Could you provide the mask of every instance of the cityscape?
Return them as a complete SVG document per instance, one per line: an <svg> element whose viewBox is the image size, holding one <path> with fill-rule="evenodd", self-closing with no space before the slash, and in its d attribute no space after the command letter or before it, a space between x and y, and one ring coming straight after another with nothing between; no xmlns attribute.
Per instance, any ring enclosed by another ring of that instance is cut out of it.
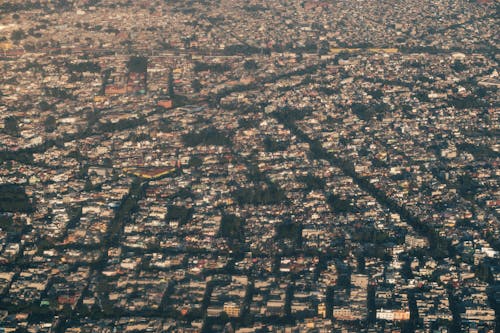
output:
<svg viewBox="0 0 500 333"><path fill-rule="evenodd" d="M0 332L31 333L200 332L347 332L446 332L494 333L500 329L500 149L499 4L498 0L5 0L0 2Z"/></svg>

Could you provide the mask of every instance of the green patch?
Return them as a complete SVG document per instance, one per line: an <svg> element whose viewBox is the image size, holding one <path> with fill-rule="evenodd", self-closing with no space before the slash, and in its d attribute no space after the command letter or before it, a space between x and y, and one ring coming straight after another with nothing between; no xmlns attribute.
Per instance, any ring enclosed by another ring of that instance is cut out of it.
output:
<svg viewBox="0 0 500 333"><path fill-rule="evenodd" d="M196 133L189 133L183 136L182 138L185 144L192 147L200 145L206 145L227 146L231 146L232 142L230 138L223 133L212 127L210 127Z"/></svg>
<svg viewBox="0 0 500 333"><path fill-rule="evenodd" d="M271 184L265 184L260 187L248 188L242 188L237 190L233 192L233 196L237 202L241 205L247 204L260 205L271 205L285 203L286 201L286 197L283 191L279 187L274 184L270 183Z"/></svg>
<svg viewBox="0 0 500 333"><path fill-rule="evenodd" d="M220 236L227 239L231 242L234 243L243 241L243 219L234 215L230 214L228 215L224 215L221 220L220 228L219 232Z"/></svg>
<svg viewBox="0 0 500 333"><path fill-rule="evenodd" d="M347 199L343 199L337 195L331 194L327 197L327 202L334 213L342 214L343 213L355 212L356 211L355 207L351 202L351 201Z"/></svg>
<svg viewBox="0 0 500 333"><path fill-rule="evenodd" d="M23 212L28 213L33 211L33 207L31 202L26 193L23 187L13 184L0 184L0 212Z"/></svg>
<svg viewBox="0 0 500 333"><path fill-rule="evenodd" d="M193 208L187 208L183 206L169 205L168 208L167 212L166 219L167 222L175 220L179 221L179 224L182 225L188 223L192 216L193 212Z"/></svg>

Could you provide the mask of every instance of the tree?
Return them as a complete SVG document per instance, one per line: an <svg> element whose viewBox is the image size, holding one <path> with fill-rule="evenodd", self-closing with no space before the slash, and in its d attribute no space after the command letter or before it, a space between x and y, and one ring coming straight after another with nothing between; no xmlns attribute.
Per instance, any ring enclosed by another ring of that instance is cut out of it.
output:
<svg viewBox="0 0 500 333"><path fill-rule="evenodd" d="M244 63L244 69L249 71L252 70L256 70L258 67L258 65L255 60L251 59L250 60L246 60Z"/></svg>
<svg viewBox="0 0 500 333"><path fill-rule="evenodd" d="M174 98L175 94L174 83L173 71L171 68L168 77L168 90L170 98Z"/></svg>
<svg viewBox="0 0 500 333"><path fill-rule="evenodd" d="M16 43L25 38L26 38L26 36L25 32L21 29L17 29L17 30L12 31L10 38L12 41L16 42Z"/></svg>
<svg viewBox="0 0 500 333"><path fill-rule="evenodd" d="M335 213L341 214L355 211L355 207L351 204L351 201L347 199L343 199L339 196L332 194L330 194L327 199L327 203L328 203L332 211Z"/></svg>
<svg viewBox="0 0 500 333"><path fill-rule="evenodd" d="M199 93L201 90L203 86L202 85L198 79L194 79L191 84L191 86L195 93Z"/></svg>
<svg viewBox="0 0 500 333"><path fill-rule="evenodd" d="M269 183L261 184L262 185L248 188L240 188L232 192L232 195L238 203L238 204L243 205L249 204L256 205L273 205L286 203L287 199L282 189L270 181ZM261 176L250 176L249 174L249 178L255 179Z"/></svg>
<svg viewBox="0 0 500 333"><path fill-rule="evenodd" d="M203 164L203 162L199 157L195 156L191 157L188 164L189 166L194 168L197 169Z"/></svg>
<svg viewBox="0 0 500 333"><path fill-rule="evenodd" d="M455 60L453 64L451 66L452 69L457 72L461 72L467 69L467 67L459 60Z"/></svg>
<svg viewBox="0 0 500 333"><path fill-rule="evenodd" d="M490 265L487 263L485 262L481 262L475 269L475 271L476 277L483 281L487 282L491 282L493 278L490 268Z"/></svg>
<svg viewBox="0 0 500 333"><path fill-rule="evenodd" d="M184 225L186 224L191 220L194 209L192 208L188 208L183 206L169 205L167 210L167 214L165 218L167 222L172 221L177 221L181 224L179 225Z"/></svg>
<svg viewBox="0 0 500 333"><path fill-rule="evenodd" d="M113 162L111 158L107 157L106 156L103 160L102 165L107 168L112 168L113 166Z"/></svg>
<svg viewBox="0 0 500 333"><path fill-rule="evenodd" d="M195 196L191 189L187 188L180 188L179 191L174 194L170 196L170 199L176 199L174 198L184 199L191 198L192 200Z"/></svg>
<svg viewBox="0 0 500 333"><path fill-rule="evenodd" d="M6 118L4 122L4 132L9 135L14 136L18 136L19 134L18 120L16 117L10 116Z"/></svg>
<svg viewBox="0 0 500 333"><path fill-rule="evenodd" d="M381 90L377 89L375 89L373 90L369 92L368 92L373 98L377 99L381 99L384 95L384 94Z"/></svg>
<svg viewBox="0 0 500 333"><path fill-rule="evenodd" d="M84 188L83 190L86 192L89 192L93 190L94 188L94 187L90 179L88 178L86 178Z"/></svg>
<svg viewBox="0 0 500 333"><path fill-rule="evenodd" d="M126 65L129 72L144 73L148 72L147 71L148 60L147 57L141 56L132 56L129 60Z"/></svg>
<svg viewBox="0 0 500 333"><path fill-rule="evenodd" d="M266 136L263 141L264 146L267 152L272 152L283 151L287 150L288 146L287 142L283 141L277 141L272 138L268 136Z"/></svg>
<svg viewBox="0 0 500 333"><path fill-rule="evenodd" d="M50 133L54 132L54 131L57 127L56 119L51 115L50 115L45 119L44 123L45 129L46 132Z"/></svg>
<svg viewBox="0 0 500 333"><path fill-rule="evenodd" d="M298 177L297 180L303 182L306 187L307 191L314 190L320 190L324 188L325 186L325 181L321 178L309 173L307 175Z"/></svg>
<svg viewBox="0 0 500 333"><path fill-rule="evenodd" d="M89 126L97 122L98 120L97 113L91 109L86 112L86 118L89 125Z"/></svg>
<svg viewBox="0 0 500 333"><path fill-rule="evenodd" d="M47 111L51 109L51 105L46 101L45 100L41 101L38 105L39 109L42 111Z"/></svg>
<svg viewBox="0 0 500 333"><path fill-rule="evenodd" d="M470 174L466 173L467 174L461 175L457 178L457 182L456 185L460 194L464 197L468 199L473 199L475 194L476 194L479 187L479 185L475 180Z"/></svg>
<svg viewBox="0 0 500 333"><path fill-rule="evenodd" d="M216 73L223 73L231 70L231 66L225 63L208 63L200 62L196 61L193 69L195 73L201 72L208 71Z"/></svg>
<svg viewBox="0 0 500 333"><path fill-rule="evenodd" d="M26 193L25 188L21 186L14 184L0 184L0 212L32 212L34 208L33 204Z"/></svg>
<svg viewBox="0 0 500 333"><path fill-rule="evenodd" d="M231 215L224 215L221 220L220 228L219 233L221 237L226 238L230 241L235 241L235 240L239 241L243 240L243 220L235 215L229 214Z"/></svg>
<svg viewBox="0 0 500 333"><path fill-rule="evenodd" d="M300 247L302 243L302 231L303 227L301 223L295 223L288 219L281 223L276 226L276 238L279 240L283 240L287 239L293 242L298 247Z"/></svg>
<svg viewBox="0 0 500 333"><path fill-rule="evenodd" d="M71 63L66 63L66 66L70 72L80 72L78 73L86 72L97 73L101 72L101 67L97 62L93 62L87 61L88 62L83 62L75 64Z"/></svg>
<svg viewBox="0 0 500 333"><path fill-rule="evenodd" d="M232 142L229 136L222 132L221 132L214 127L208 127L199 132L194 132L188 133L182 136L182 139L185 144L192 147L199 145L210 145L227 146L231 146Z"/></svg>
<svg viewBox="0 0 500 333"><path fill-rule="evenodd" d="M320 55L325 55L329 53L330 51L330 46L328 41L326 40L322 40L324 41L321 41L318 53Z"/></svg>

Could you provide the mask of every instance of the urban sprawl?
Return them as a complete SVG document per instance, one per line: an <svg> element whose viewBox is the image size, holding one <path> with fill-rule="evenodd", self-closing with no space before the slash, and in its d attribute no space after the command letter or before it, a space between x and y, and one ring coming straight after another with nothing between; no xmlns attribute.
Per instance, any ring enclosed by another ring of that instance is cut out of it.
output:
<svg viewBox="0 0 500 333"><path fill-rule="evenodd" d="M6 0L0 2L0 332L457 332L495 332L500 316L499 72L498 0L321 0L191 0Z"/></svg>

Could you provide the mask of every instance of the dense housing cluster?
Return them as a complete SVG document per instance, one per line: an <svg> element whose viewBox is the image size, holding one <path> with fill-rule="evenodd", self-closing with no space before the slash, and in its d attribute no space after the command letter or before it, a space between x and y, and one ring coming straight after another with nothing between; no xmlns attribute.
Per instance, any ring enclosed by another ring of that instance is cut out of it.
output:
<svg viewBox="0 0 500 333"><path fill-rule="evenodd" d="M6 0L0 6L0 332L490 332L498 328L500 313L499 139L498 2L485 0L367 1L226 0L170 1L81 0L35 1Z"/></svg>

